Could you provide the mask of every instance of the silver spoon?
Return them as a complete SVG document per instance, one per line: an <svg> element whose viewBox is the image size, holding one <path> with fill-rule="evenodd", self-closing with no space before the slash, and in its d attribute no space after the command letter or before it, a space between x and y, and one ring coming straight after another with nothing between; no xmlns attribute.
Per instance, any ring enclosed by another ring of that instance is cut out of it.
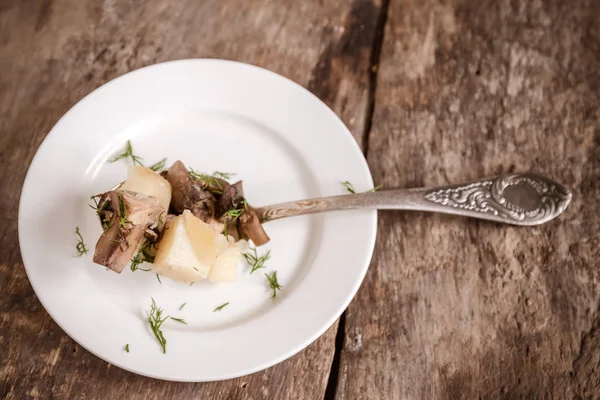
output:
<svg viewBox="0 0 600 400"><path fill-rule="evenodd" d="M572 199L572 193L564 186L541 176L529 173L512 173L494 178L477 181L470 183L432 188L399 189L326 197L295 201L254 208L261 222L292 216L331 211L355 209L384 209L425 211L464 216L523 226L537 225L550 221L564 211Z"/></svg>

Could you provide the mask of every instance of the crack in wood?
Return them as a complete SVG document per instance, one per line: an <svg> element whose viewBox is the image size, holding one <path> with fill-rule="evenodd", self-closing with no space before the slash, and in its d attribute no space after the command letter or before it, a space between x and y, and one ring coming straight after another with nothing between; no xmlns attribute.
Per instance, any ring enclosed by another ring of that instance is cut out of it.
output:
<svg viewBox="0 0 600 400"><path fill-rule="evenodd" d="M365 157L368 155L369 141L372 125L373 116L375 107L375 96L377 88L377 81L380 61L385 31L385 27L388 17L389 8L390 4L390 0L383 0L376 27L372 48L369 70L370 79L369 84L369 90L368 109L365 121L364 133L362 146Z"/></svg>
<svg viewBox="0 0 600 400"><path fill-rule="evenodd" d="M340 317L335 340L335 351L331 366L324 398L326 400L335 398L340 370L340 360L344 344L345 334L346 334L345 329L346 311L344 311Z"/></svg>
<svg viewBox="0 0 600 400"><path fill-rule="evenodd" d="M381 6L377 21L371 48L371 53L369 67L368 71L369 75L369 89L368 96L367 111L363 133L363 139L362 146L365 157L367 157L368 147L371 128L375 105L375 98L377 86L378 69L383 45L385 27L388 17L390 0L383 0ZM344 311L339 320L335 343L335 351L329 375L325 393L324 400L334 399L336 394L340 371L340 361L344 345L345 331L346 311Z"/></svg>

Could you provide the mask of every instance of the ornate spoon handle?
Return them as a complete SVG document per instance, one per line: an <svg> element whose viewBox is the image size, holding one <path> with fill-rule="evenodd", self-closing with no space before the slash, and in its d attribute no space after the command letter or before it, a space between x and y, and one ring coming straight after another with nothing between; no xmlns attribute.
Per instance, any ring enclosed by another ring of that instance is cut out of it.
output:
<svg viewBox="0 0 600 400"><path fill-rule="evenodd" d="M572 194L566 187L541 176L529 173L520 174L514 173L470 183L433 188L400 189L335 196L288 202L258 208L254 209L262 222L292 216L331 211L354 209L387 209L424 211L458 215L517 225L529 226L541 224L551 220L563 212L571 201Z"/></svg>

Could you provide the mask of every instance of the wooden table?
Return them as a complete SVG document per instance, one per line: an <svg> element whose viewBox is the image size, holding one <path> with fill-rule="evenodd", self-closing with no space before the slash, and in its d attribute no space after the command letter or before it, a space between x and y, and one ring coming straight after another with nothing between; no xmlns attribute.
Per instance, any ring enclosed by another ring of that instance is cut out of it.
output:
<svg viewBox="0 0 600 400"><path fill-rule="evenodd" d="M600 5L597 1L487 0L255 0L153 1L114 0L14 0L0 3L0 398L224 399L478 399L517 398L600 399ZM540 227L528 229L422 213L380 212L377 246L364 284L344 315L323 336L301 353L266 371L230 381L202 384L164 382L138 376L113 367L79 347L47 315L29 285L18 249L17 212L20 189L30 161L50 128L77 101L100 85L128 71L162 61L197 57L212 57L238 60L271 69L307 87L341 116L365 152L376 182L392 188L458 182L508 171L535 170L572 187L575 199L563 217Z"/></svg>

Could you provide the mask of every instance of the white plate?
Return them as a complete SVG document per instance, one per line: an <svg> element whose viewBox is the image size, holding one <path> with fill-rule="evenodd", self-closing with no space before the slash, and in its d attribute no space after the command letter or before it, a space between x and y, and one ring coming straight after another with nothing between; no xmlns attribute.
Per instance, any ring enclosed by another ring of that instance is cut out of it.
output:
<svg viewBox="0 0 600 400"><path fill-rule="evenodd" d="M376 211L351 211L284 219L264 225L272 241L259 250L271 249L272 256L265 270L250 275L242 261L237 284L197 283L191 286L164 278L160 285L154 274L126 269L119 275L92 263L92 252L102 229L89 205L89 195L107 190L126 177L126 162L106 163L108 158L123 148L128 138L147 166L166 156L169 164L178 159L197 170L237 172L251 204L256 205L344 193L340 181L350 180L359 191L372 188L372 180L365 159L347 128L328 107L300 86L272 72L236 62L200 59L175 61L144 68L125 75L97 89L74 106L51 130L32 162L22 192L19 213L19 240L28 276L40 301L59 326L79 344L108 362L138 374L176 381L211 381L237 377L267 368L297 353L324 332L346 308L364 278L373 250L376 232ZM152 298L170 315L187 319L187 326L169 320L163 326L168 351L163 355L145 319ZM272 302L264 273L276 270L283 289ZM79 226L90 252L81 258L74 257L76 240L74 229ZM216 306L230 302L221 312L212 312ZM130 353L124 351L125 343L130 345Z"/></svg>

